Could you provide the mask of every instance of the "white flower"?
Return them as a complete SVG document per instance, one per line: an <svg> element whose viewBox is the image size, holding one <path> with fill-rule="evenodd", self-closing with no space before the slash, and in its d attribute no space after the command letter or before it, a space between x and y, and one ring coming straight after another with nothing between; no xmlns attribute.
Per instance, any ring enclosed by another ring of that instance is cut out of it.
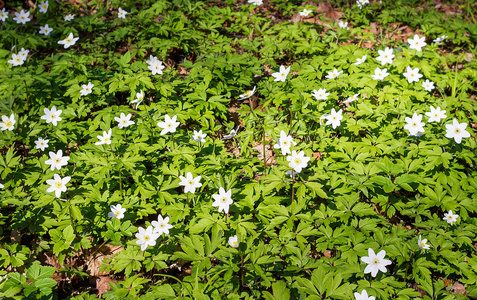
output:
<svg viewBox="0 0 477 300"><path fill-rule="evenodd" d="M324 76L328 79L333 79L337 77L344 72L342 71L338 71L336 68L332 71L330 73L329 71L327 76Z"/></svg>
<svg viewBox="0 0 477 300"><path fill-rule="evenodd" d="M122 208L121 204L116 204L118 205L112 205L110 206L111 212L108 213L108 216L112 218L117 218L118 220L122 220L120 219L124 218L124 214L126 211L126 209L124 208Z"/></svg>
<svg viewBox="0 0 477 300"><path fill-rule="evenodd" d="M360 94L361 93L356 93L358 94L354 94L353 96L346 98L348 99L342 102L344 103L350 103L355 101L359 99L358 98Z"/></svg>
<svg viewBox="0 0 477 300"><path fill-rule="evenodd" d="M48 26L50 25L46 24L45 26L40 26L40 30L39 33L42 34L46 35L48 36L53 30L54 29Z"/></svg>
<svg viewBox="0 0 477 300"><path fill-rule="evenodd" d="M164 232L164 234L169 234L169 229L173 228L173 226L169 224L168 225L169 219L169 217L167 217L163 218L161 214L159 214L158 217L157 221L152 221L151 224L154 228L153 232L159 235L157 236L161 236Z"/></svg>
<svg viewBox="0 0 477 300"><path fill-rule="evenodd" d="M427 239L425 239L421 240L421 235L419 235L418 241L418 245L422 250L426 250L430 249L430 245L427 244Z"/></svg>
<svg viewBox="0 0 477 300"><path fill-rule="evenodd" d="M290 66L287 68L286 68L282 65L281 65L278 72L271 74L275 79L273 80L276 81L280 81L285 82L286 78L290 71Z"/></svg>
<svg viewBox="0 0 477 300"><path fill-rule="evenodd" d="M150 55L150 59L146 61L146 65L147 64L151 65L158 61L157 57L156 57L152 55Z"/></svg>
<svg viewBox="0 0 477 300"><path fill-rule="evenodd" d="M7 62L13 65L11 66L18 66L23 64L25 60L24 60L20 54L17 55L17 54L12 53L12 59Z"/></svg>
<svg viewBox="0 0 477 300"><path fill-rule="evenodd" d="M144 98L144 94L142 89L140 92L141 93L136 93L136 99L131 101L131 104L136 104L135 110L136 108L137 110L137 106L138 107L141 102L142 104L142 102Z"/></svg>
<svg viewBox="0 0 477 300"><path fill-rule="evenodd" d="M349 30L349 27L347 26L348 24L348 22L343 22L341 19L338 24L339 27L345 29Z"/></svg>
<svg viewBox="0 0 477 300"><path fill-rule="evenodd" d="M51 110L49 110L46 108L44 108L44 111L45 115L41 116L41 119L44 119L47 123L51 123L55 126L57 126L57 122L61 121L62 119L60 116L62 112L62 110L56 110L56 108L54 105Z"/></svg>
<svg viewBox="0 0 477 300"><path fill-rule="evenodd" d="M56 154L55 153L50 151L49 153L50 159L44 162L46 163L44 164L51 165L51 170L53 171L55 168L59 170L62 168L60 167L67 165L70 158L69 156L64 156L63 158L62 150L58 150Z"/></svg>
<svg viewBox="0 0 477 300"><path fill-rule="evenodd" d="M408 39L409 47L410 49L414 49L418 51L419 52L421 51L422 47L424 47L427 45L425 41L425 37L420 38L417 34L415 35L414 35L413 39Z"/></svg>
<svg viewBox="0 0 477 300"><path fill-rule="evenodd" d="M61 178L58 174L54 174L54 179L46 180L47 185L48 184L52 186L47 189L47 192L55 192L55 196L58 198L60 197L62 192L66 192L67 188L66 189L66 185L71 179L72 178L67 176L62 179Z"/></svg>
<svg viewBox="0 0 477 300"><path fill-rule="evenodd" d="M378 52L379 56L376 59L376 60L381 62L381 65L385 65L387 63L392 64L393 58L394 58L393 49L386 47L384 51L382 50L378 50Z"/></svg>
<svg viewBox="0 0 477 300"><path fill-rule="evenodd" d="M253 5L259 6L263 4L263 0L248 0L248 3L255 4Z"/></svg>
<svg viewBox="0 0 477 300"><path fill-rule="evenodd" d="M430 81L427 79L425 79L427 80L422 83L422 86L425 90L430 92L431 91L435 88L434 86L434 82Z"/></svg>
<svg viewBox="0 0 477 300"><path fill-rule="evenodd" d="M342 109L340 109L337 113L333 107L330 114L326 117L327 121L325 125L332 125L333 129L336 129L336 127L340 126L341 122L341 121L343 118L342 113Z"/></svg>
<svg viewBox="0 0 477 300"><path fill-rule="evenodd" d="M312 95L318 100L326 100L330 94L331 93L326 93L326 89L319 89L318 91L314 89Z"/></svg>
<svg viewBox="0 0 477 300"><path fill-rule="evenodd" d="M194 178L193 177L191 172L186 173L186 177L182 176L179 176L179 177L181 181L179 184L179 185L184 186L184 191L185 193L189 192L194 193L196 188L200 188L202 185L200 182L201 176L198 176Z"/></svg>
<svg viewBox="0 0 477 300"><path fill-rule="evenodd" d="M406 117L405 119L407 123L404 127L405 130L408 130L410 135L416 135L420 132L421 133L425 131L423 126L426 124L420 121L422 121L422 115L417 115L417 113L414 113L412 117L413 118Z"/></svg>
<svg viewBox="0 0 477 300"><path fill-rule="evenodd" d="M27 58L29 51L30 50L26 50L23 48L21 48L21 51L18 53L19 57L20 55L22 59L24 62Z"/></svg>
<svg viewBox="0 0 477 300"><path fill-rule="evenodd" d="M368 296L368 295L366 290L362 290L361 294L357 292L354 292L355 300L375 300L375 297L373 296Z"/></svg>
<svg viewBox="0 0 477 300"><path fill-rule="evenodd" d="M254 94L256 90L256 86L254 86L253 90L249 90L247 91L243 94L241 94L237 100L242 100L246 99L250 97Z"/></svg>
<svg viewBox="0 0 477 300"><path fill-rule="evenodd" d="M356 2L359 8L361 9L367 4L369 4L369 0L357 0L357 2Z"/></svg>
<svg viewBox="0 0 477 300"><path fill-rule="evenodd" d="M439 44L447 38L449 36L443 35L442 36L437 38L433 40L434 43Z"/></svg>
<svg viewBox="0 0 477 300"><path fill-rule="evenodd" d="M278 138L277 142L274 146L275 149L281 149L282 153L282 155L286 155L290 153L292 153L291 152L290 148L292 144L294 145L298 144L292 140L294 139L289 135L286 134L285 131L282 130L280 133L280 138Z"/></svg>
<svg viewBox="0 0 477 300"><path fill-rule="evenodd" d="M46 13L48 8L48 1L44 1L42 2L41 2L39 6L40 8L39 12L44 13Z"/></svg>
<svg viewBox="0 0 477 300"><path fill-rule="evenodd" d="M80 92L81 96L85 96L90 94L92 93L92 89L94 86L95 85L90 82L89 81L87 85L82 85L82 90Z"/></svg>
<svg viewBox="0 0 477 300"><path fill-rule="evenodd" d="M304 151L303 150L301 151L297 154L295 150L293 150L290 156L287 157L287 161L289 161L289 167L295 170L295 172L299 173L303 170L302 169L307 167L307 164L310 159L309 157L305 157L304 155Z"/></svg>
<svg viewBox="0 0 477 300"><path fill-rule="evenodd" d="M431 111L430 112L426 112L425 115L429 117L428 123L429 122L440 122L441 119L444 119L448 116L444 114L447 112L439 107L435 108L431 105L430 108Z"/></svg>
<svg viewBox="0 0 477 300"><path fill-rule="evenodd" d="M160 74L164 74L163 73L162 71L165 67L162 62L155 57L151 55L150 56L150 60L146 61L146 62L149 66L148 65L148 69L152 71L152 75Z"/></svg>
<svg viewBox="0 0 477 300"><path fill-rule="evenodd" d="M320 124L320 127L322 125L322 121L326 119L328 119L326 118L330 115L327 113L326 113L322 115L319 120Z"/></svg>
<svg viewBox="0 0 477 300"><path fill-rule="evenodd" d="M376 68L374 72L376 73L371 77L375 80L382 80L390 74L388 73L386 68L381 70L380 68Z"/></svg>
<svg viewBox="0 0 477 300"><path fill-rule="evenodd" d="M74 38L73 33L70 33L68 37L63 40L61 40L57 43L59 44L63 44L64 45L64 49L66 49L73 45L75 45L76 42L79 38L80 37Z"/></svg>
<svg viewBox="0 0 477 300"><path fill-rule="evenodd" d="M224 211L225 214L228 214L229 210L229 206L234 202L231 198L231 191L230 189L226 192L224 188L220 186L219 193L220 194L216 194L212 195L213 199L215 200L212 205L214 207L218 207L218 212Z"/></svg>
<svg viewBox="0 0 477 300"><path fill-rule="evenodd" d="M449 138L454 138L455 142L459 144L461 143L462 139L463 138L470 137L470 133L469 132L465 130L468 124L464 123L459 123L454 117L453 122L453 124L446 124L446 137Z"/></svg>
<svg viewBox="0 0 477 300"><path fill-rule="evenodd" d="M392 262L390 260L384 259L384 258L386 254L385 250L382 250L376 255L373 249L369 248L368 251L368 256L362 257L361 256L361 260L367 264L368 264L365 269L363 274L371 273L372 277L376 277L378 271L387 272L386 266L391 264Z"/></svg>
<svg viewBox="0 0 477 300"><path fill-rule="evenodd" d="M230 236L228 240L228 244L232 247L234 248L238 248L239 244L238 238L237 235L233 235L235 236Z"/></svg>
<svg viewBox="0 0 477 300"><path fill-rule="evenodd" d="M240 127L240 125L236 128L238 129L233 129L233 127L229 135L225 135L222 139L223 140L231 139L236 136L237 133Z"/></svg>
<svg viewBox="0 0 477 300"><path fill-rule="evenodd" d="M69 15L65 16L64 20L66 21L70 21L74 19L75 15L73 14L67 14Z"/></svg>
<svg viewBox="0 0 477 300"><path fill-rule="evenodd" d="M444 217L443 220L446 220L448 224L454 225L452 224L458 220L456 219L460 216L456 214L454 215L451 209L449 212L450 213L444 213Z"/></svg>
<svg viewBox="0 0 477 300"><path fill-rule="evenodd" d="M15 17L13 18L17 23L18 24L23 23L21 24L26 24L27 21L28 23L31 19L29 18L30 12L24 12L23 9L19 12L21 13L15 12Z"/></svg>
<svg viewBox="0 0 477 300"><path fill-rule="evenodd" d="M103 131L103 136L99 135L96 137L100 140L94 144L97 145L108 144L111 144L112 129L111 128L107 131L109 132Z"/></svg>
<svg viewBox="0 0 477 300"><path fill-rule="evenodd" d="M4 187L4 185L0 183L0 189L3 189Z"/></svg>
<svg viewBox="0 0 477 300"><path fill-rule="evenodd" d="M119 8L118 11L118 18L124 19L126 18L126 14L129 13L121 8Z"/></svg>
<svg viewBox="0 0 477 300"><path fill-rule="evenodd" d="M0 129L3 131L7 130L11 131L14 129L14 125L16 122L16 120L14 118L14 114L11 114L10 117L5 116L7 115L2 115L2 122L0 122Z"/></svg>
<svg viewBox="0 0 477 300"><path fill-rule="evenodd" d="M35 145L35 149L41 149L41 151L43 151L48 147L48 143L49 141L47 138L46 140L40 137L41 138L37 138L39 139L35 141L36 147Z"/></svg>
<svg viewBox="0 0 477 300"><path fill-rule="evenodd" d="M312 10L307 10L306 8L301 12L299 12L299 15L303 17L308 17L311 12L312 14Z"/></svg>
<svg viewBox="0 0 477 300"><path fill-rule="evenodd" d="M295 178L295 177L297 173L298 172L296 172L292 170L287 170L285 173L285 175L287 175L293 178Z"/></svg>
<svg viewBox="0 0 477 300"><path fill-rule="evenodd" d="M166 113L165 117L165 121L163 122L158 122L157 125L163 129L160 134L163 135L169 133L174 133L179 125L181 123L176 121L177 117L175 114L171 119Z"/></svg>
<svg viewBox="0 0 477 300"><path fill-rule="evenodd" d="M199 142L200 142L204 143L205 141L205 137L208 135L204 133L202 133L202 130L196 131L194 129L193 137L192 135L192 140Z"/></svg>
<svg viewBox="0 0 477 300"><path fill-rule="evenodd" d="M135 235L137 239L136 244L141 245L141 251L145 251L146 250L148 246L155 246L156 244L156 240L159 236L159 235L153 232L153 228L154 227L150 226L145 230L144 228L140 227L138 229L138 233L135 234Z"/></svg>
<svg viewBox="0 0 477 300"><path fill-rule="evenodd" d="M356 59L357 62L353 64L355 65L359 65L365 62L367 58L367 54L366 53L363 57L359 58Z"/></svg>
<svg viewBox="0 0 477 300"><path fill-rule="evenodd" d="M130 114L127 115L127 116L123 113L121 113L119 119L118 117L114 117L115 121L116 121L120 124L118 124L118 128L121 129L124 127L127 127L131 125L135 124L135 122L130 120L132 115Z"/></svg>
<svg viewBox="0 0 477 300"><path fill-rule="evenodd" d="M418 68L412 69L408 66L406 69L406 71L403 75L407 78L408 82L408 83L415 82L413 81L418 82L423 75L419 73L419 69Z"/></svg>
<svg viewBox="0 0 477 300"><path fill-rule="evenodd" d="M8 12L4 10L6 9L4 7L0 12L0 20L4 22L5 22L5 21L8 17Z"/></svg>

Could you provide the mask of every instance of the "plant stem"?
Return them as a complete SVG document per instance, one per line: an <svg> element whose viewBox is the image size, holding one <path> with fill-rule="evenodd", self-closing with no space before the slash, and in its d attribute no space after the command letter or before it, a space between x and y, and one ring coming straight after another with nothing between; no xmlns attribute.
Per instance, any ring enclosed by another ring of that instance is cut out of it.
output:
<svg viewBox="0 0 477 300"><path fill-rule="evenodd" d="M154 137L154 129L151 123L152 118L150 114L149 115L149 111L146 107L146 111L148 115L150 123L151 131L151 136L150 145L152 146L153 141Z"/></svg>
<svg viewBox="0 0 477 300"><path fill-rule="evenodd" d="M406 264L406 268L404 280L406 282L408 272L409 266L411 263L414 252L412 252L410 256L410 260L409 264Z"/></svg>
<svg viewBox="0 0 477 300"><path fill-rule="evenodd" d="M238 249L241 260L240 273L240 281L239 292L241 292L243 288L244 284L244 261L243 254L239 246L239 249Z"/></svg>
<svg viewBox="0 0 477 300"><path fill-rule="evenodd" d="M263 124L262 131L263 129L263 152L264 168L264 172L263 174L265 177L267 169L266 166L266 147L265 142L266 144L265 135L265 122L261 123Z"/></svg>
<svg viewBox="0 0 477 300"><path fill-rule="evenodd" d="M122 185L122 177L121 166L119 169L119 178L120 194L121 198L123 198Z"/></svg>
<svg viewBox="0 0 477 300"><path fill-rule="evenodd" d="M293 203L294 199L294 195L295 191L294 186L294 181L292 181L292 192L291 199L291 203Z"/></svg>

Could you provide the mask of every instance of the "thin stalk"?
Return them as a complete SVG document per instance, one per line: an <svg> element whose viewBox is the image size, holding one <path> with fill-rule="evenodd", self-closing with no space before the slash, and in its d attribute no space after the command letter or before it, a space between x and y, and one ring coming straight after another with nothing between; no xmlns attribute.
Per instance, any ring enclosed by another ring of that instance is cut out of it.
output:
<svg viewBox="0 0 477 300"><path fill-rule="evenodd" d="M292 181L292 192L291 199L291 203L293 203L294 199L294 195L295 191L294 186L294 181Z"/></svg>
<svg viewBox="0 0 477 300"><path fill-rule="evenodd" d="M123 198L122 185L122 177L121 166L119 169L119 178L120 194L121 198Z"/></svg>
<svg viewBox="0 0 477 300"><path fill-rule="evenodd" d="M176 149L175 140L175 134L173 131L172 135L173 149L174 151Z"/></svg>
<svg viewBox="0 0 477 300"><path fill-rule="evenodd" d="M241 260L240 273L240 281L239 292L241 292L243 288L244 284L244 275L245 271L243 270L245 269L244 265L244 261L243 254L239 247L238 249Z"/></svg>
<svg viewBox="0 0 477 300"><path fill-rule="evenodd" d="M409 264L406 264L406 268L404 280L406 282L408 271L410 263L411 264L412 260L412 259L414 252L412 252L410 256L410 262Z"/></svg>
<svg viewBox="0 0 477 300"><path fill-rule="evenodd" d="M150 144L152 147L152 143L154 138L154 129L151 123L152 118L150 114L149 115L149 111L146 107L146 111L148 115L149 119L149 121L151 129L151 137Z"/></svg>
<svg viewBox="0 0 477 300"><path fill-rule="evenodd" d="M265 136L265 124L264 122L262 123L263 127L262 126L263 134L263 153L264 167L264 171L263 175L266 175L267 168L266 167L266 148L265 141L266 143Z"/></svg>

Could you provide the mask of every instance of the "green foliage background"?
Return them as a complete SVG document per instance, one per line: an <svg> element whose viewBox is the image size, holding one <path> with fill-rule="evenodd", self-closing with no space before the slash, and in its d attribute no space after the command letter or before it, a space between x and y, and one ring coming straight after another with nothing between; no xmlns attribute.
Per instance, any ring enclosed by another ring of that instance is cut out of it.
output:
<svg viewBox="0 0 477 300"><path fill-rule="evenodd" d="M0 297L23 299L95 299L98 290L85 288L93 277L87 263L75 265L73 261L90 259L87 253L97 253L105 244L125 248L105 261L101 270L117 279L103 298L284 299L354 299L353 292L364 290L378 299L460 299L477 297L476 209L477 199L475 84L477 73L474 58L477 35L474 5L470 2L455 2L456 15L443 14L432 1L375 1L361 10L351 1L333 2L353 28L345 30L323 15L292 22L293 16L305 8L316 10L316 6L295 1L271 0L259 8L241 1L90 1L71 6L50 1L47 15L29 7L33 21L21 26L11 19L22 6L21 1L8 1L9 18L0 25L0 115L15 114L15 130L0 132L0 182L6 186L0 193L0 274L7 277L0 282ZM265 167L257 149L274 144L282 129L292 136L311 161L296 178L289 178L287 160L277 150L273 164ZM146 227L160 215L170 216L171 235L159 237L158 244L142 253L134 236L139 226ZM410 137L404 128L406 118L429 111L429 105L447 110L447 118L439 123L427 123L422 137ZM394 262L375 278L363 273L368 248L386 251L386 258ZM375 68L382 65L374 59L384 47L392 47L396 56L385 81L371 80ZM400 26L409 26L429 43L421 53L410 49L405 39L398 39ZM418 67L424 78L435 82L436 89L429 94L417 83L409 84L402 74L407 66ZM219 187L232 190L233 202L227 219L211 205ZM445 136L445 126L455 118L472 134L459 145ZM46 191L54 173L72 178L61 200ZM193 196L184 194L178 177L188 172L201 177L202 186ZM156 124L166 115L177 115L181 124L176 133L162 136ZM72 158L60 171L50 171L47 152L61 150ZM332 109L343 109L344 118L337 129L320 125L320 117ZM40 120L44 107L64 110L57 127ZM163 75L151 75L145 62L151 54L166 64ZM13 67L7 62L21 47L31 51L24 65ZM286 82L274 82L270 75L282 65L292 66ZM119 130L113 117L131 113L136 124ZM107 217L111 206L119 203L128 210L122 221ZM97 136L113 127L112 145L96 146ZM80 40L67 50L57 43L71 32ZM191 141L192 130L202 130L208 134L204 145ZM256 85L257 91L249 105L236 99ZM327 100L317 100L310 94L321 87L332 93ZM37 137L49 138L49 148L44 152L34 148ZM137 111L130 103L141 89L147 94ZM449 209L460 216L453 226L441 218ZM38 35L39 25L48 24L55 29L49 36ZM81 84L94 83L93 94L80 96ZM418 236L428 239L431 249L425 252L418 247ZM220 139L240 124L239 134L232 141ZM231 248L227 243L229 235L238 235L240 248ZM327 80L324 76L335 68L344 72L337 79ZM56 256L60 268L49 267L44 256ZM457 282L464 285L466 294L457 294L451 289ZM118 6L129 12L124 20L116 18ZM359 100L346 105L342 101L359 92ZM441 46L431 40L445 34L449 37ZM369 57L362 65L352 65L366 53ZM62 20L69 13L77 14L72 22Z"/></svg>

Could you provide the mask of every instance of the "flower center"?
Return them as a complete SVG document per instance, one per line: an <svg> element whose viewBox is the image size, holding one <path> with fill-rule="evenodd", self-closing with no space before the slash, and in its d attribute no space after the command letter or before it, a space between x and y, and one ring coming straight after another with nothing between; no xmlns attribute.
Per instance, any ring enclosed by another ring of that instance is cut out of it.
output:
<svg viewBox="0 0 477 300"><path fill-rule="evenodd" d="M116 210L114 214L117 216L119 216L120 215L120 211Z"/></svg>
<svg viewBox="0 0 477 300"><path fill-rule="evenodd" d="M6 120L4 123L6 127L11 127L12 126L12 122L10 120Z"/></svg>
<svg viewBox="0 0 477 300"><path fill-rule="evenodd" d="M194 181L193 180L189 180L188 183L189 185L193 185L194 183Z"/></svg>
<svg viewBox="0 0 477 300"><path fill-rule="evenodd" d="M62 182L58 181L55 182L55 187L58 189L62 187Z"/></svg>
<svg viewBox="0 0 477 300"><path fill-rule="evenodd" d="M104 139L105 142L108 142L109 140L108 136L107 138L106 136Z"/></svg>
<svg viewBox="0 0 477 300"><path fill-rule="evenodd" d="M460 133L460 129L459 128L455 128L455 132L456 134Z"/></svg>
<svg viewBox="0 0 477 300"><path fill-rule="evenodd" d="M299 158L295 158L294 161L295 164L297 165L301 164L301 159Z"/></svg>
<svg viewBox="0 0 477 300"><path fill-rule="evenodd" d="M61 160L58 158L56 158L55 161L57 164L60 163Z"/></svg>
<svg viewBox="0 0 477 300"><path fill-rule="evenodd" d="M144 235L144 240L147 241L151 238L150 237L149 235Z"/></svg>
<svg viewBox="0 0 477 300"><path fill-rule="evenodd" d="M51 114L50 117L51 119L55 119L56 118L55 114Z"/></svg>
<svg viewBox="0 0 477 300"><path fill-rule="evenodd" d="M222 197L221 200L224 204L227 200L227 198L226 197Z"/></svg>
<svg viewBox="0 0 477 300"><path fill-rule="evenodd" d="M160 223L159 226L159 227L164 228L165 226L165 224L164 223Z"/></svg>
<svg viewBox="0 0 477 300"><path fill-rule="evenodd" d="M375 265L379 265L380 262L379 259L376 258L372 260L372 264Z"/></svg>

